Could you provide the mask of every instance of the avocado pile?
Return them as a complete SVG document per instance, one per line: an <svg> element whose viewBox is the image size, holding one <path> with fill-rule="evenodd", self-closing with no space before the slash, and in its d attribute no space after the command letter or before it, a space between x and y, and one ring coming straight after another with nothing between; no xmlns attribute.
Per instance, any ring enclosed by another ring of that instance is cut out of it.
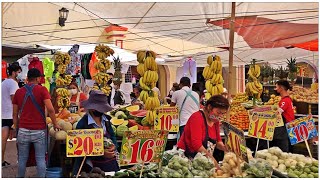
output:
<svg viewBox="0 0 320 180"><path fill-rule="evenodd" d="M135 165L135 166L129 169L125 170L122 172L119 171L114 174L113 178L139 178L141 173L142 165L138 164L140 165ZM145 166L142 171L142 178L159 178L159 174L155 172L158 170L158 165L156 164L151 163L151 164Z"/></svg>
<svg viewBox="0 0 320 180"><path fill-rule="evenodd" d="M91 171L90 173L82 172L80 173L79 178L107 178L107 176L105 176L105 172L103 171L98 167L94 167Z"/></svg>
<svg viewBox="0 0 320 180"><path fill-rule="evenodd" d="M317 178L319 177L318 172L318 163L317 161L313 161L312 164L306 164L304 167L298 166L294 169L290 169L292 168L287 169L289 179L290 178Z"/></svg>

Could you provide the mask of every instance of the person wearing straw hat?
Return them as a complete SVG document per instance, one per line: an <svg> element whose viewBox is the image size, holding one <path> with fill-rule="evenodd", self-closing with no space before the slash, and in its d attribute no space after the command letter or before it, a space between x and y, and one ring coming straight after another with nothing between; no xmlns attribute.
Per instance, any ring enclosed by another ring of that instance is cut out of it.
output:
<svg viewBox="0 0 320 180"><path fill-rule="evenodd" d="M88 100L82 101L81 105L86 111L86 113L78 123L75 129L87 129L102 128L104 135L104 139L108 139L112 141L113 144L110 146L105 148L104 156L96 156L87 157L84 165L81 171L90 172L93 167L98 167L102 170L106 172L114 171L118 171L119 167L116 156L117 152L117 145L116 136L112 128L110 121L111 117L105 114L113 109L108 103L108 98L102 91L92 90L89 95ZM78 173L83 157L75 159L73 170L73 175L76 175Z"/></svg>

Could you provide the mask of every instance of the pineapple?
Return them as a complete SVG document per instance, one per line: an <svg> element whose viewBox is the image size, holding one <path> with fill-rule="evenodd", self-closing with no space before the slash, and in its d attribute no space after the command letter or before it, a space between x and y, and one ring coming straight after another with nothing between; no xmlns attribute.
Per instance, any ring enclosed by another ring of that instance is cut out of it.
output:
<svg viewBox="0 0 320 180"><path fill-rule="evenodd" d="M114 64L115 72L113 78L113 82L115 85L119 85L119 87L122 82L122 76L121 69L121 65L120 61L119 56L116 58L114 58Z"/></svg>

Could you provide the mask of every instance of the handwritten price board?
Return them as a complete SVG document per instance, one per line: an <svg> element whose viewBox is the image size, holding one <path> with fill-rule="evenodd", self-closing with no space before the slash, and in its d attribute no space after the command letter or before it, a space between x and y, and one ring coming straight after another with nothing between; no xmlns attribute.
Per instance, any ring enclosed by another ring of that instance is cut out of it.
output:
<svg viewBox="0 0 320 180"><path fill-rule="evenodd" d="M270 113L264 112L265 113L255 112L250 112L249 110L249 118L250 122L249 125L248 136L254 137L260 139L271 141L273 140L274 130L276 126L276 120L275 115L274 113Z"/></svg>
<svg viewBox="0 0 320 180"><path fill-rule="evenodd" d="M279 107L276 105L267 105L260 107L250 110L249 109L249 113L257 112L266 113L273 113L275 114L276 122L276 127L279 127L284 126L284 122L281 114L278 110Z"/></svg>
<svg viewBox="0 0 320 180"><path fill-rule="evenodd" d="M148 163L159 163L162 159L163 153L165 149L166 144L169 131L159 130L139 130L137 131L126 131L123 137L120 155L120 166L124 166L136 164L142 164L143 162Z"/></svg>
<svg viewBox="0 0 320 180"><path fill-rule="evenodd" d="M242 159L248 162L247 151L245 138L244 133L242 130L238 129L234 126L227 122L223 121L222 120L223 129L225 134L226 140L226 144L228 149L233 152Z"/></svg>
<svg viewBox="0 0 320 180"><path fill-rule="evenodd" d="M163 106L157 109L158 113L158 117L155 120L154 125L154 129L157 130L167 130L170 132L178 132L179 130L179 112L177 107L163 107Z"/></svg>
<svg viewBox="0 0 320 180"><path fill-rule="evenodd" d="M286 122L286 127L290 141L291 145L293 145L304 141L318 136L317 130L315 124L314 119L310 119L307 117L301 117L303 118L299 118L291 122L287 123Z"/></svg>
<svg viewBox="0 0 320 180"><path fill-rule="evenodd" d="M86 155L87 156L100 156L104 154L103 137L103 129L84 129L80 130L70 130L67 132L66 147L67 157L82 157Z"/></svg>

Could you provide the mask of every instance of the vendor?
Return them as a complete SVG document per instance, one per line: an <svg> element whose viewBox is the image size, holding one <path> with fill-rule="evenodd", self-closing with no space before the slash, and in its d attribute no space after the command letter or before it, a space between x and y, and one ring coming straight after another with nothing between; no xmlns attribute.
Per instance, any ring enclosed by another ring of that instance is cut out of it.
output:
<svg viewBox="0 0 320 180"><path fill-rule="evenodd" d="M70 112L74 112L80 111L80 112L84 110L82 106L79 104L83 101L88 100L87 95L81 92L80 91L76 82L72 82L68 87L69 90L71 95L70 102L71 102L69 110ZM73 110L77 109L76 110L76 111Z"/></svg>
<svg viewBox="0 0 320 180"><path fill-rule="evenodd" d="M108 172L115 171L119 171L119 167L116 156L117 152L117 143L115 134L111 126L110 121L111 117L103 114L112 110L110 106L107 101L107 96L100 91L92 90L88 100L82 102L81 104L87 112L83 117L78 123L76 129L90 129L101 128L103 129L104 137L105 138L111 139L113 144L110 146L105 148L103 156L93 156L87 157L83 167L81 171L87 172L91 171L93 167L99 167L103 171ZM76 175L79 170L83 158L81 157L75 159L73 170L73 175Z"/></svg>
<svg viewBox="0 0 320 180"><path fill-rule="evenodd" d="M196 112L191 115L186 125L182 136L178 142L177 147L185 150L185 155L189 158L193 158L199 152L205 153L207 157L211 158L215 164L215 165L219 170L219 165L213 156L213 152L215 147L223 151L226 151L226 148L222 141L220 134L220 127L219 123L220 119L227 111L230 105L227 99L221 95L215 95L210 98L207 102L203 109Z"/></svg>

